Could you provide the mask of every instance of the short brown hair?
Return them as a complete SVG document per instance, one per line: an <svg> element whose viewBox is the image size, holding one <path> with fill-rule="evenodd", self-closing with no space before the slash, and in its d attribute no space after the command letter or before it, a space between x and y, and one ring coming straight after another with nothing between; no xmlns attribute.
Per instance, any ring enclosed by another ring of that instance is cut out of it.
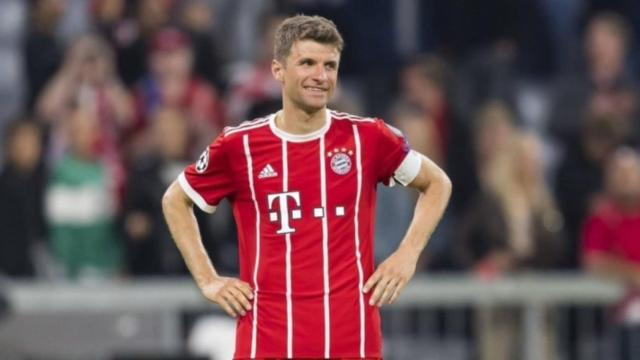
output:
<svg viewBox="0 0 640 360"><path fill-rule="evenodd" d="M340 53L344 46L344 42L335 24L330 20L320 16L313 16L298 15L288 18L280 24L275 34L274 53L274 58L281 62L289 55L292 46L296 41L305 40L312 40L320 43L334 45Z"/></svg>

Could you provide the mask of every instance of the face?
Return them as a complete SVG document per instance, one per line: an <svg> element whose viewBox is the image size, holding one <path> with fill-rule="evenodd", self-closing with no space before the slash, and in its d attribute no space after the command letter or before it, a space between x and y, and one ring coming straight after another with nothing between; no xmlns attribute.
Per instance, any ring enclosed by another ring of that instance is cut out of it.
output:
<svg viewBox="0 0 640 360"><path fill-rule="evenodd" d="M160 52L153 54L151 58L151 66L154 73L161 77L166 77L171 78L176 77L181 78L188 77L191 71L192 63L193 60L191 51L188 49L175 49L177 50Z"/></svg>
<svg viewBox="0 0 640 360"><path fill-rule="evenodd" d="M93 112L83 109L77 109L72 116L68 119L67 126L68 136L70 143L71 150L78 156L82 158L93 158L95 154L95 145L98 138L98 130L97 118Z"/></svg>
<svg viewBox="0 0 640 360"><path fill-rule="evenodd" d="M303 40L295 42L292 46L290 53L283 64L274 59L272 66L273 76L283 85L283 102L292 104L296 107L310 113L320 110L326 106L333 94L336 86L340 54L337 48L333 45L323 44L310 40Z"/></svg>
<svg viewBox="0 0 640 360"><path fill-rule="evenodd" d="M180 112L163 108L155 117L153 128L153 141L159 152L166 159L181 159L186 154L188 147L189 135L189 131L186 120Z"/></svg>
<svg viewBox="0 0 640 360"><path fill-rule="evenodd" d="M607 192L615 198L624 202L636 200L640 195L640 158L637 154L629 152L622 152L614 154L607 170L606 179Z"/></svg>
<svg viewBox="0 0 640 360"><path fill-rule="evenodd" d="M12 159L16 166L23 170L30 171L36 166L40 158L41 150L40 132L34 125L22 125L16 132L10 143L9 155Z"/></svg>
<svg viewBox="0 0 640 360"><path fill-rule="evenodd" d="M601 23L595 23L590 26L587 34L586 43L586 47L589 59L598 66L616 67L620 66L624 61L626 51L624 39L619 36L615 31L605 24Z"/></svg>

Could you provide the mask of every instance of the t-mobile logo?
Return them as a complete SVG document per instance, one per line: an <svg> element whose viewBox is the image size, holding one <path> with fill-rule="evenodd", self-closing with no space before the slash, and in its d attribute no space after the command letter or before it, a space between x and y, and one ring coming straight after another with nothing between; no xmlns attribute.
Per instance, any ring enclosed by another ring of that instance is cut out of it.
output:
<svg viewBox="0 0 640 360"><path fill-rule="evenodd" d="M296 220L302 218L301 210L299 209L300 205L300 192L287 192L283 193L269 194L267 198L269 209L269 218L271 222L280 221L281 227L277 232L279 234L295 233L295 229L290 227L290 219ZM290 211L288 201L289 198L294 199L296 209L291 209L291 214ZM276 198L278 201L278 210L274 209L273 205Z"/></svg>

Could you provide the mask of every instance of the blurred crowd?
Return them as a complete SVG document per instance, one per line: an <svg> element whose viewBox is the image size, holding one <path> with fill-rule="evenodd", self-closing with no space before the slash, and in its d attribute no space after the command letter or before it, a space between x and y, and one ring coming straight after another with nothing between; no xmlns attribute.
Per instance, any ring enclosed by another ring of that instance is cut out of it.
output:
<svg viewBox="0 0 640 360"><path fill-rule="evenodd" d="M284 17L298 13L323 15L335 21L347 41L341 63L339 88L331 108L356 114L382 117L405 132L412 146L445 168L454 182L453 202L424 254L420 270L469 271L486 279L523 271L586 269L613 274L640 286L640 188L638 60L640 39L640 7L634 1L548 0L461 2L424 1L200 0L9 0L0 2L0 13L12 14L23 20L0 23L0 65L7 50L20 64L0 73L3 142L0 178L0 272L10 277L79 280L185 275L186 270L163 221L160 200L165 189L224 127L273 112L280 108L280 87L270 74L274 30ZM416 194L405 189L379 189L376 255L382 259L398 244L411 217ZM235 227L227 204L210 217L196 210L206 248L222 273L237 270Z"/></svg>

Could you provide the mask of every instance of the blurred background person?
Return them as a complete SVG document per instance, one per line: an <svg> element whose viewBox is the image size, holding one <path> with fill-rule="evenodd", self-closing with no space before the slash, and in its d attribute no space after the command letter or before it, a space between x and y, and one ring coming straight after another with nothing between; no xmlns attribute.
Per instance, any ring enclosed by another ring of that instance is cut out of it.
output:
<svg viewBox="0 0 640 360"><path fill-rule="evenodd" d="M156 112L163 107L171 107L184 112L191 132L196 135L189 151L198 152L207 145L225 125L224 109L217 92L212 86L193 73L193 52L190 41L186 35L176 28L164 28L154 36L149 56L150 71L138 82L135 88L136 117L135 124L136 142L153 121Z"/></svg>
<svg viewBox="0 0 640 360"><path fill-rule="evenodd" d="M112 50L102 38L89 34L78 38L68 50L64 64L48 84L37 103L37 115L51 125L47 155L53 163L60 158L70 140L65 122L78 107L85 109L98 121L98 139L95 143L97 153L105 162L119 189L123 188L126 177L124 166L124 137L128 129L132 127L133 117L133 101L128 91L117 76Z"/></svg>
<svg viewBox="0 0 640 360"><path fill-rule="evenodd" d="M449 82L448 66L444 60L434 55L423 55L406 64L400 74L400 97L406 101L414 104L422 109L424 116L430 118L425 122L432 122L435 131L431 139L434 145L438 147L438 157L432 159L441 166L446 166L446 157L448 153L452 118L452 113L448 99L447 87Z"/></svg>
<svg viewBox="0 0 640 360"><path fill-rule="evenodd" d="M634 119L637 115L638 104L637 81L629 70L627 64L632 37L628 22L621 16L615 13L603 12L595 15L587 24L584 35L584 61L578 72L564 76L554 90L555 98L549 121L549 132L561 146L575 140L584 126L584 109L589 108L596 114L611 114L617 121L631 125L635 123ZM639 138L635 135L636 143ZM633 128L637 129L636 123Z"/></svg>
<svg viewBox="0 0 640 360"><path fill-rule="evenodd" d="M126 1L96 0L93 8L95 22L99 30L112 45L116 55L118 73L127 86L132 86L144 75L148 67L147 57L154 37L159 30L169 25L171 21L171 15L176 2L172 0L146 0Z"/></svg>
<svg viewBox="0 0 640 360"><path fill-rule="evenodd" d="M121 274L123 262L122 245L116 230L117 190L106 167L97 154L95 145L99 138L99 121L94 113L78 106L70 115L69 119L64 124L69 138L68 147L63 156L53 168L47 185L45 198L46 204L46 215L49 226L49 239L53 256L63 269L66 278L77 280L112 279Z"/></svg>
<svg viewBox="0 0 640 360"><path fill-rule="evenodd" d="M544 180L541 165L541 146L539 140L532 134L516 132L506 145L505 150L497 154L487 165L487 172L481 180L481 191L461 221L458 248L460 261L465 268L473 270L477 275L490 278L515 271L551 269L558 264L562 257L563 241L563 220L553 197Z"/></svg>
<svg viewBox="0 0 640 360"><path fill-rule="evenodd" d="M603 176L607 161L612 153L623 144L628 136L629 130L611 114L596 114L587 112L578 138L566 144L567 149L558 166L555 177L555 192L564 218L567 237L567 256L562 266L571 269L579 268L579 247L580 230L592 204L594 198L603 186Z"/></svg>
<svg viewBox="0 0 640 360"><path fill-rule="evenodd" d="M622 147L610 156L605 172L604 188L597 201L593 203L589 216L584 223L582 237L582 255L583 267L589 272L622 282L627 287L627 294L619 303L615 312L614 320L619 327L620 360L637 359L637 339L640 332L640 317L638 311L640 304L640 246L638 242L640 231L640 155L634 150Z"/></svg>
<svg viewBox="0 0 640 360"><path fill-rule="evenodd" d="M222 56L220 48L214 35L215 31L214 19L216 14L213 8L207 0L189 0L180 2L179 19L179 25L185 32L190 40L194 54L194 63L193 67L194 73L202 78L215 87L219 88L224 85L221 76Z"/></svg>
<svg viewBox="0 0 640 360"><path fill-rule="evenodd" d="M484 279L495 279L505 275L528 271L538 271L551 270L559 264L563 253L562 218L550 191L544 181L541 160L541 144L533 134L515 132L503 151L499 152L490 162L482 180L480 193L461 221L459 238L455 246L463 268L469 269L474 275ZM520 357L517 335L520 328L520 317L515 309L507 307L479 309L478 313L476 334L478 341L480 358L488 360L515 359ZM544 358L554 358L555 345L553 333L547 323Z"/></svg>
<svg viewBox="0 0 640 360"><path fill-rule="evenodd" d="M153 275L185 274L186 269L182 260L176 251L170 234L162 215L161 200L166 188L191 161L188 151L191 136L189 126L182 113L176 109L163 108L156 113L149 133L151 146L147 152L133 159L125 198L123 226L127 241L128 270L133 276Z"/></svg>
<svg viewBox="0 0 640 360"><path fill-rule="evenodd" d="M57 32L60 20L66 9L67 0L35 0L29 2L29 13L28 30L24 44L25 73L27 78L28 86L27 102L26 107L32 109L41 91L48 81L55 73L62 62L64 50L60 42L57 37Z"/></svg>
<svg viewBox="0 0 640 360"><path fill-rule="evenodd" d="M244 121L275 112L280 109L281 86L274 78L271 72L271 67L273 56L275 30L287 16L275 14L277 15L265 15L260 26L261 41L257 58L251 62L242 62L234 65L231 69L227 102L228 117L231 124L238 124Z"/></svg>
<svg viewBox="0 0 640 360"><path fill-rule="evenodd" d="M32 121L26 121L21 119L10 124L5 131L5 138L2 145L6 146L4 164L0 173L0 228L2 232L0 239L0 273L12 277L31 277L35 276L34 249L37 243L42 243L45 238L45 226L43 210L43 195L45 179L42 158L42 134L40 128Z"/></svg>

